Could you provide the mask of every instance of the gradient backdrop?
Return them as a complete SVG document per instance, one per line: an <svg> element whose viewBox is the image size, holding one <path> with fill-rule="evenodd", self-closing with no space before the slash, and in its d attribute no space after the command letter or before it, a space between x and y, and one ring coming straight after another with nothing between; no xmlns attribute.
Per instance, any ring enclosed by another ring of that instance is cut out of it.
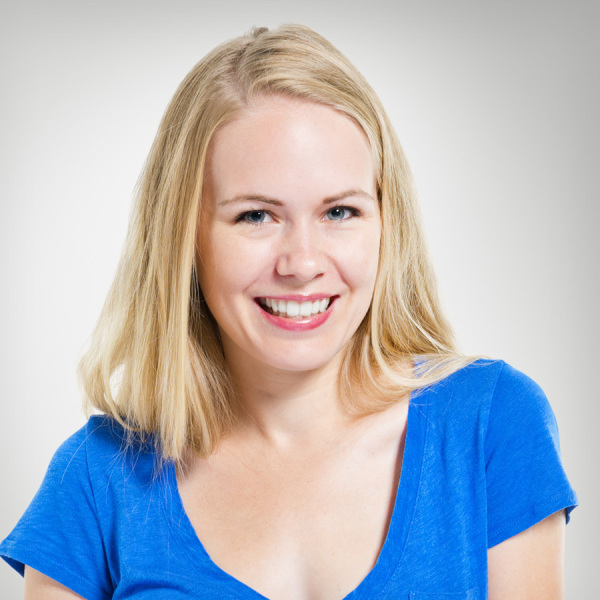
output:
<svg viewBox="0 0 600 600"><path fill-rule="evenodd" d="M582 503L567 530L567 599L590 599L596 594L597 540L600 534L597 433L600 414L594 377L599 361L598 193L600 77L599 68L600 3L593 1L426 1L417 2L281 1L149 1L26 0L18 3L2 0L0 20L1 77L0 112L0 400L3 409L0 424L0 539L9 533L35 492L57 445L84 422L74 368L98 315L115 269L126 230L132 192L161 116L175 88L193 64L218 43L247 31L252 26L298 22L311 26L338 46L362 71L385 103L413 168L421 198L424 221L445 304L463 350L503 358L535 378L547 392L559 420L565 466ZM0 569L1 598L21 597L22 580L4 564Z"/></svg>

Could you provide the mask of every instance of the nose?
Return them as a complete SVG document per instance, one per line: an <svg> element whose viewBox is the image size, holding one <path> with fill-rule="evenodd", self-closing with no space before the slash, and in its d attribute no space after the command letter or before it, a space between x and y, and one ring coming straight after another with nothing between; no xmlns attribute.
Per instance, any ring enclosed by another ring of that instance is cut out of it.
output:
<svg viewBox="0 0 600 600"><path fill-rule="evenodd" d="M321 275L326 271L327 265L323 241L317 232L311 231L309 226L290 227L283 235L277 256L276 267L277 274L284 277L294 278L302 282L308 282Z"/></svg>

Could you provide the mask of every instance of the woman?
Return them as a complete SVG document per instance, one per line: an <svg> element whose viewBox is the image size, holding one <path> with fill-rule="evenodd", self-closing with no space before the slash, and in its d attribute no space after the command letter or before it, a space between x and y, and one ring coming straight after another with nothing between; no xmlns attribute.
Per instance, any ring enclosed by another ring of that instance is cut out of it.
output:
<svg viewBox="0 0 600 600"><path fill-rule="evenodd" d="M504 363L463 358L455 351L449 326L441 314L423 244L408 166L379 100L355 68L326 41L305 27L288 26L272 31L257 29L212 51L183 81L165 115L147 163L123 259L81 370L89 405L102 411L57 451L40 491L13 532L0 546L3 558L25 575L25 598L265 598L276 599L407 598L480 599L561 598L564 522L577 502L561 467L555 421L545 398L535 383Z"/></svg>

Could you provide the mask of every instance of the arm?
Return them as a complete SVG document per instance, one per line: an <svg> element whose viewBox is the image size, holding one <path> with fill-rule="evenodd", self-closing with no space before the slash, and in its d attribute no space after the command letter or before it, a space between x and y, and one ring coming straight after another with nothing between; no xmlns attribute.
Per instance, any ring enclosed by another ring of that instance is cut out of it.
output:
<svg viewBox="0 0 600 600"><path fill-rule="evenodd" d="M562 600L564 596L563 574L564 570L564 542L565 520L564 511L559 511L524 531L489 549L488 554L489 600Z"/></svg>
<svg viewBox="0 0 600 600"><path fill-rule="evenodd" d="M25 577L24 600L83 600L82 597L61 584L32 568L26 565L25 570Z"/></svg>

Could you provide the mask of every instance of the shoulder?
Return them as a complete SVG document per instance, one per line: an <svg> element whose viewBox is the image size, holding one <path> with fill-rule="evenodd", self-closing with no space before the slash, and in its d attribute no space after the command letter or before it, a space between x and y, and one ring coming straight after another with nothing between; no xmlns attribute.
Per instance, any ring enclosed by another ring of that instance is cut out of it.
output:
<svg viewBox="0 0 600 600"><path fill-rule="evenodd" d="M540 386L531 378L519 370L501 360L479 359L458 370L429 389L430 396L435 400L443 400L443 410L456 413L457 417L465 417L469 414L476 415L486 420L480 425L486 425L488 418L497 419L507 415L518 408L521 414L525 413L541 414L548 418L553 418L549 403Z"/></svg>
<svg viewBox="0 0 600 600"><path fill-rule="evenodd" d="M479 359L459 369L439 384L451 383L461 389L462 392L475 394L486 393L496 394L498 387L501 393L532 393L537 396L541 391L540 387L529 377L514 367L502 360L490 359Z"/></svg>
<svg viewBox="0 0 600 600"><path fill-rule="evenodd" d="M107 510L107 501L113 496L107 484L108 467L122 462L124 431L108 417L94 416L80 429L63 442L53 456L41 485L32 501L16 526L0 547L0 554L23 575L25 564L66 586L87 598L111 598L109 567L105 557L107 532L114 528L114 520Z"/></svg>
<svg viewBox="0 0 600 600"><path fill-rule="evenodd" d="M52 461L56 466L75 467L97 456L112 457L118 457L125 454L128 446L128 437L127 432L117 421L106 415L92 415L86 424L64 441L54 454Z"/></svg>
<svg viewBox="0 0 600 600"><path fill-rule="evenodd" d="M485 492L488 527L488 545L492 546L517 533L559 510L567 507L567 514L578 502L562 467L557 423L549 401L539 385L527 375L502 360L477 360L458 370L433 386L421 396L427 418L428 441L432 446L431 456L442 455L447 464L453 460L460 477L474 477L477 473L485 482Z"/></svg>
<svg viewBox="0 0 600 600"><path fill-rule="evenodd" d="M55 453L50 463L40 492L74 491L78 489L92 496L96 489L119 486L120 481L131 480L131 475L135 475L134 480L148 483L152 481L157 461L150 443L140 443L138 438L123 428L117 421L105 415L93 415L85 425L62 443Z"/></svg>
<svg viewBox="0 0 600 600"><path fill-rule="evenodd" d="M501 360L480 359L461 368L416 396L413 401L417 405L415 409L426 410L429 434L459 452L475 452L484 463L500 448L509 446L522 447L525 439L542 438L558 452L558 432L555 418L547 398L538 384L525 374Z"/></svg>
<svg viewBox="0 0 600 600"><path fill-rule="evenodd" d="M467 398L467 410L477 410L481 418L480 426L485 438L485 445L488 456L499 446L510 444L523 444L524 439L544 438L558 453L558 432L556 420L550 404L541 387L531 378L519 370L503 361L486 361L477 361L457 374L462 398Z"/></svg>
<svg viewBox="0 0 600 600"><path fill-rule="evenodd" d="M477 404L474 400L479 399L481 415L485 417L483 424L488 442L492 441L496 438L507 438L540 432L555 439L558 446L558 433L555 417L546 395L538 383L521 371L501 360L480 360L469 365L457 374L463 397L469 398L472 404Z"/></svg>
<svg viewBox="0 0 600 600"><path fill-rule="evenodd" d="M92 415L86 424L64 441L57 450L53 458L55 462L70 461L82 462L88 452L110 452L117 455L126 445L126 431L113 419L105 415Z"/></svg>
<svg viewBox="0 0 600 600"><path fill-rule="evenodd" d="M119 536L131 534L131 528L126 529L133 516L147 515L147 507L142 506L144 498L152 498L147 492L155 480L155 454L145 445L135 443L135 439L114 420L106 416L92 416L85 425L63 442L53 456L43 481L34 498L16 526L0 547L0 555L22 574L26 564L87 598L102 599L112 597L112 572L118 571L119 558L122 547Z"/></svg>

